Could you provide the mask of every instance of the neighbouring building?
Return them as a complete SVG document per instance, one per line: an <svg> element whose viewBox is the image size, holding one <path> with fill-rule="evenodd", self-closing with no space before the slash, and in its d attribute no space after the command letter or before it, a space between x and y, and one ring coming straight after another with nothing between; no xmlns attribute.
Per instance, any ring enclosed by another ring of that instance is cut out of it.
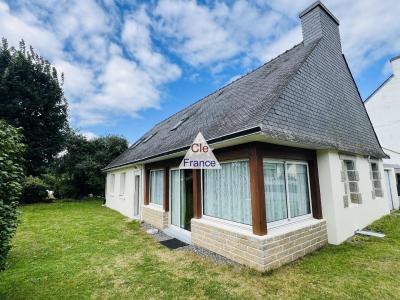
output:
<svg viewBox="0 0 400 300"><path fill-rule="evenodd" d="M388 199L390 209L399 209L400 189L400 55L390 60L392 71L392 75L386 80L366 99L365 104L372 123L374 127L383 149L390 157L390 159L384 159L384 182L388 191Z"/></svg>
<svg viewBox="0 0 400 300"><path fill-rule="evenodd" d="M159 123L107 166L106 205L129 217L142 220L181 240L203 247L261 271L272 269L310 253L328 243L339 244L367 225L389 212L386 189L382 183L383 165L382 159L387 157L381 148L342 51L339 30L339 22L319 0L299 15L302 24L303 42L256 69ZM189 146L199 132L203 134L221 165L221 170L180 170L178 167Z"/></svg>

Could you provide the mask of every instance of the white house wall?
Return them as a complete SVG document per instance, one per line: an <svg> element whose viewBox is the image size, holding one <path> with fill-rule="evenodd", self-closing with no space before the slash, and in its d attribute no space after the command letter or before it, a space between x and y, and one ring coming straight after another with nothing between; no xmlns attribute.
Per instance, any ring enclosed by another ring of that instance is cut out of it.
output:
<svg viewBox="0 0 400 300"><path fill-rule="evenodd" d="M365 105L379 140L386 153L392 158L388 160L383 160L387 164L395 164L400 165L400 95L400 57L390 62L393 74L392 77L385 82L365 103Z"/></svg>
<svg viewBox="0 0 400 300"><path fill-rule="evenodd" d="M135 185L134 181L135 175L140 175L139 194L139 218L140 220L142 215L143 199L143 193L144 181L143 174L144 174L142 166L137 166L133 167L130 167L112 170L107 173L106 186L106 206L121 213L121 214L130 218L135 218L134 213L134 199ZM120 187L121 174L125 172L126 173L125 184L125 191L123 195L121 194ZM114 193L111 192L111 177L113 173L115 176Z"/></svg>
<svg viewBox="0 0 400 300"><path fill-rule="evenodd" d="M362 196L362 204L349 204L349 207L344 207L343 197L345 194L344 184L341 180L341 162L339 155L336 151L322 150L318 150L317 155L320 188L322 209L324 219L327 220L328 242L332 244L339 244L353 235L356 230L361 229L390 212L387 200L387 192L383 181L384 175L383 164L380 159L379 163L382 179L382 184L384 187L384 197L372 199L372 195L373 185L370 176L370 165L367 158L359 156L356 157L356 168L359 174L359 191Z"/></svg>

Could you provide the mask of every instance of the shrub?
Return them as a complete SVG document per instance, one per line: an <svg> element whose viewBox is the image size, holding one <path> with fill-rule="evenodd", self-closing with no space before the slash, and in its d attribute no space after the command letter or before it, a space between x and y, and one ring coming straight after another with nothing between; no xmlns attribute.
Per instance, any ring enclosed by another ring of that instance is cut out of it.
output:
<svg viewBox="0 0 400 300"><path fill-rule="evenodd" d="M16 230L17 224L17 213L16 208L22 187L20 182L23 180L22 159L25 147L21 142L22 136L19 129L17 129L0 120L0 270L4 269L5 265L5 260L11 246L10 241Z"/></svg>
<svg viewBox="0 0 400 300"><path fill-rule="evenodd" d="M28 203L47 202L48 194L47 190L49 189L48 185L41 179L37 177L36 177L28 176L30 177L26 177L25 181L23 183L22 193L20 202L24 203Z"/></svg>

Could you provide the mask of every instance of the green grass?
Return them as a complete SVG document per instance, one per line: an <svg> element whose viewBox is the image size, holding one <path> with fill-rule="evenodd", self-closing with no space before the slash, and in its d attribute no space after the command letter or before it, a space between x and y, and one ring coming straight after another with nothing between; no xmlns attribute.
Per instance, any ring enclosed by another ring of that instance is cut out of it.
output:
<svg viewBox="0 0 400 300"><path fill-rule="evenodd" d="M22 208L21 222L8 261L7 269L0 274L0 299L80 299L93 298L132 299L145 298L160 299L183 298L252 299L256 298L329 299L392 299L400 297L400 217L390 215L374 223L371 227L387 234L385 239L361 238L339 246L328 246L298 261L271 272L262 274L244 267L234 267L217 264L191 253L168 250L140 230L137 222L129 222L119 214L101 206L99 201L90 200L85 202L64 202L29 205Z"/></svg>

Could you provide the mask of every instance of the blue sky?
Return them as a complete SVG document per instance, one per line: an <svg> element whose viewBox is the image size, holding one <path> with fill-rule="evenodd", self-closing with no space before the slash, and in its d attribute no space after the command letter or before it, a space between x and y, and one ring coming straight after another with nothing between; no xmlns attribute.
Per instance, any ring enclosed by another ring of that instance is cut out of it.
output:
<svg viewBox="0 0 400 300"><path fill-rule="evenodd" d="M6 37L11 45L18 45L18 40L23 39L65 74L64 90L69 103L70 124L89 137L111 134L123 135L132 143L158 122L283 52L301 41L301 31L298 13L313 1L306 0L292 1L288 0L222 1L183 1L179 0L145 1L122 1L102 0L68 1L42 0L32 1L22 0L8 1L0 0L0 35ZM343 50L364 99L391 74L389 59L400 53L400 1L394 0L379 1L371 0L326 0L325 4L340 21Z"/></svg>

